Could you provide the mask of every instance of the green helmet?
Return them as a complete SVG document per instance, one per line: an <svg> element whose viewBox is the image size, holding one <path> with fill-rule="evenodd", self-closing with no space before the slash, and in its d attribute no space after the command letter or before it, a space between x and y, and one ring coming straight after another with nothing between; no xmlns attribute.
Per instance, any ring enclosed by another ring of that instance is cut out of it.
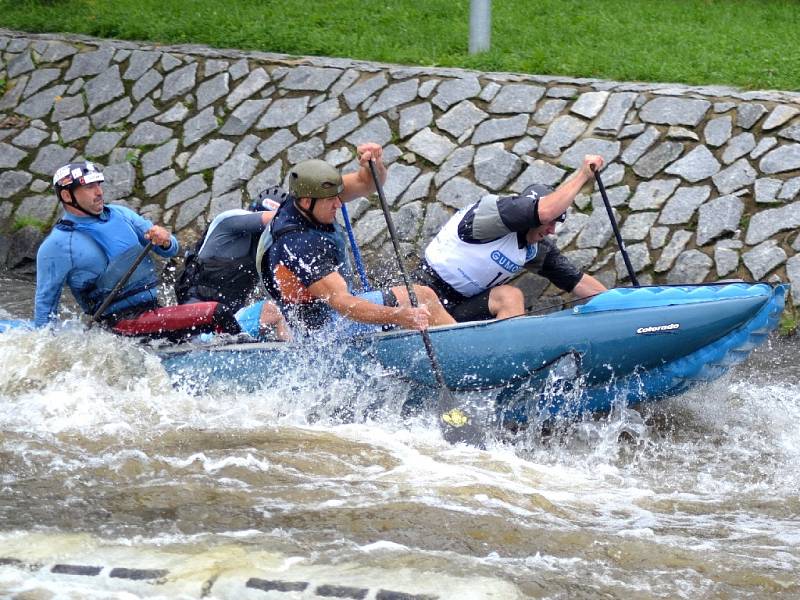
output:
<svg viewBox="0 0 800 600"><path fill-rule="evenodd" d="M343 190L343 182L342 177L338 170L323 160L313 159L300 162L289 172L289 188L292 195L296 198L310 198L315 199L328 198L340 194Z"/></svg>

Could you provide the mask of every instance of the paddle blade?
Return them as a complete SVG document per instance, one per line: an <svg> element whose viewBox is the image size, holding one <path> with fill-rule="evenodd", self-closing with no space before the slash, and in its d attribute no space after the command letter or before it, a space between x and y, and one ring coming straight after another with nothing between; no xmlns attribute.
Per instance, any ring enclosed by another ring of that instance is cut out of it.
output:
<svg viewBox="0 0 800 600"><path fill-rule="evenodd" d="M472 403L459 401L448 387L440 388L437 408L439 425L444 439L451 444L461 443L483 449L485 445L484 439L486 427L484 411L478 411Z"/></svg>

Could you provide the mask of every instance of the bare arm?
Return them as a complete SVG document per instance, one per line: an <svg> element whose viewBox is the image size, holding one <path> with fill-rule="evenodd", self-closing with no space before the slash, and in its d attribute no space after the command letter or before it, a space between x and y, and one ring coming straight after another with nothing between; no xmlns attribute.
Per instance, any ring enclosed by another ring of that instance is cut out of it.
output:
<svg viewBox="0 0 800 600"><path fill-rule="evenodd" d="M427 329L430 313L426 307L388 307L376 304L352 295L347 288L346 282L338 272L333 272L312 284L308 289L311 295L326 302L339 313L346 317L359 322L373 324L391 324L410 329Z"/></svg>
<svg viewBox="0 0 800 600"><path fill-rule="evenodd" d="M574 295L578 298L586 298L600 293L607 290L607 289L602 283L592 276L584 273L577 285L573 288L572 293Z"/></svg>
<svg viewBox="0 0 800 600"><path fill-rule="evenodd" d="M268 225L274 217L277 211L274 210L270 210L266 211L261 211L261 221L264 226Z"/></svg>
<svg viewBox="0 0 800 600"><path fill-rule="evenodd" d="M382 160L382 149L379 144L371 143L367 143L358 146L357 151L360 165L360 169L355 173L351 173L343 176L344 191L340 196L342 202L347 202L356 198L366 196L374 192L375 187L369 167L369 159L375 160L376 170L382 185L385 182L387 174L386 168Z"/></svg>
<svg viewBox="0 0 800 600"><path fill-rule="evenodd" d="M602 168L604 162L602 157L597 155L587 155L584 159L582 166L553 192L544 197L539 201L538 212L540 223L547 223L552 221L565 212L586 182L593 178L593 167L598 170Z"/></svg>

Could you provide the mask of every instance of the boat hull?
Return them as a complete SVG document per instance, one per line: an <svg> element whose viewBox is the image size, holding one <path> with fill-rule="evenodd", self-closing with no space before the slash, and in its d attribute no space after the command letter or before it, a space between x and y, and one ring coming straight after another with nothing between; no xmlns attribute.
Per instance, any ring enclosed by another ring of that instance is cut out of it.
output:
<svg viewBox="0 0 800 600"><path fill-rule="evenodd" d="M583 305L543 316L524 316L498 321L475 322L430 329L430 337L448 387L484 401L503 398L506 417L522 423L534 413L541 415L577 414L587 411L607 411L617 402L632 404L676 395L699 383L714 380L741 361L777 327L788 285L733 283L722 285L660 286L611 290ZM312 356L307 365L331 356L328 350L277 343L254 343L203 347L179 346L158 352L165 367L177 380L200 386L224 382L247 388L263 387L270 377L281 377L297 369L297 355ZM411 383L417 397L432 396L436 382L420 334L398 330L354 340L336 355L342 366L371 365Z"/></svg>

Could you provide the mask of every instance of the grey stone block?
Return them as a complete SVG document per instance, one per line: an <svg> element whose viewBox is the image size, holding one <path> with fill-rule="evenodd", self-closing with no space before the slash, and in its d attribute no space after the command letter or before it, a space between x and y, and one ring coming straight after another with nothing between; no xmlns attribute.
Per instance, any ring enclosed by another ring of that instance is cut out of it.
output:
<svg viewBox="0 0 800 600"><path fill-rule="evenodd" d="M297 129L300 135L304 136L322 129L329 123L341 115L341 110L338 99L334 98L323 102L318 105L298 122Z"/></svg>
<svg viewBox="0 0 800 600"><path fill-rule="evenodd" d="M626 117L636 98L637 94L633 92L620 92L618 93L613 93L609 96L604 109L595 123L595 129L598 131L618 132L623 125Z"/></svg>
<svg viewBox="0 0 800 600"><path fill-rule="evenodd" d="M127 139L126 144L134 147L155 145L164 143L172 137L173 133L170 128L162 126L150 121L139 123Z"/></svg>
<svg viewBox="0 0 800 600"><path fill-rule="evenodd" d="M32 73L26 86L22 97L26 98L40 90L54 81L61 75L61 69L38 69ZM9 74L9 79L12 78Z"/></svg>
<svg viewBox="0 0 800 600"><path fill-rule="evenodd" d="M497 143L478 148L474 161L474 169L476 181L490 190L497 192L503 190L511 180L519 174L523 167L523 163L518 156L505 150L503 143Z"/></svg>
<svg viewBox="0 0 800 600"><path fill-rule="evenodd" d="M68 143L89 136L90 130L90 122L88 117L77 117L79 118L65 120L60 123L61 138L63 142Z"/></svg>
<svg viewBox="0 0 800 600"><path fill-rule="evenodd" d="M180 231L204 213L210 202L211 197L210 193L203 193L185 202L180 207L175 222L175 230Z"/></svg>
<svg viewBox="0 0 800 600"><path fill-rule="evenodd" d="M203 82L197 87L196 95L197 99L197 109L200 110L213 103L220 98L229 93L229 81L230 77L227 72L223 72L210 79Z"/></svg>
<svg viewBox="0 0 800 600"><path fill-rule="evenodd" d="M89 110L92 111L96 108L106 104L122 96L125 92L125 90L120 77L118 65L114 65L86 83L84 87Z"/></svg>
<svg viewBox="0 0 800 600"><path fill-rule="evenodd" d="M555 157L559 156L564 148L569 146L586 130L587 124L582 120L568 115L564 115L554 120L541 140L539 144L539 153L546 156Z"/></svg>
<svg viewBox="0 0 800 600"><path fill-rule="evenodd" d="M16 146L26 148L37 148L49 135L48 133L40 129L33 127L28 127L10 141Z"/></svg>
<svg viewBox="0 0 800 600"><path fill-rule="evenodd" d="M786 261L787 255L785 251L777 245L777 240L767 240L751 250L742 254L742 261L752 275L754 280L758 281L765 277L768 273Z"/></svg>
<svg viewBox="0 0 800 600"><path fill-rule="evenodd" d="M135 185L136 179L136 175L135 168L128 161L123 163L113 164L105 168L103 172L105 179L103 186L104 198L107 203L128 198L131 194Z"/></svg>
<svg viewBox="0 0 800 600"><path fill-rule="evenodd" d="M349 88L343 95L348 108L352 110L356 109L362 102L374 94L374 93L388 85L388 81L384 73L380 73L365 80Z"/></svg>
<svg viewBox="0 0 800 600"><path fill-rule="evenodd" d="M461 101L475 96L479 94L481 90L481 85L476 77L465 77L457 79L450 79L443 81L438 85L436 95L432 98L432 103L440 109L445 110Z"/></svg>
<svg viewBox="0 0 800 600"><path fill-rule="evenodd" d="M498 114L509 113L513 114L526 113L534 113L537 103L545 93L545 87L523 84L506 84L499 92L490 103L488 107L488 112Z"/></svg>
<svg viewBox="0 0 800 600"><path fill-rule="evenodd" d="M701 283L705 280L713 265L713 261L709 256L698 250L694 249L681 253L676 261L674 266L667 276L667 283L671 285Z"/></svg>
<svg viewBox="0 0 800 600"><path fill-rule="evenodd" d="M628 241L640 242L646 238L648 233L658 217L658 212L636 212L627 216L620 229L620 234L622 235L622 239Z"/></svg>
<svg viewBox="0 0 800 600"><path fill-rule="evenodd" d="M481 144L488 143L505 139L519 137L525 134L528 126L529 119L529 115L525 114L520 115L513 117L501 119L492 119L485 121L478 125L471 139L471 144Z"/></svg>
<svg viewBox="0 0 800 600"><path fill-rule="evenodd" d="M123 76L124 80L137 80L156 64L159 58L160 53L149 51L133 50L129 58L128 67Z"/></svg>
<svg viewBox="0 0 800 600"><path fill-rule="evenodd" d="M456 148L456 145L444 136L435 133L429 128L425 128L413 136L407 144L407 148L416 154L437 165L441 164Z"/></svg>
<svg viewBox="0 0 800 600"><path fill-rule="evenodd" d="M136 124L159 114L158 110L151 99L147 98L137 106L133 112L127 119L128 123Z"/></svg>
<svg viewBox="0 0 800 600"><path fill-rule="evenodd" d="M762 125L762 131L768 131L783 125L798 114L800 114L800 109L794 106L780 104L775 107Z"/></svg>
<svg viewBox="0 0 800 600"><path fill-rule="evenodd" d="M567 105L567 101L559 99L552 99L544 102L534 114L533 117L533 123L541 125L548 125L557 117L558 117Z"/></svg>
<svg viewBox="0 0 800 600"><path fill-rule="evenodd" d="M424 102L406 108L401 110L399 116L399 130L400 138L404 139L410 135L424 128L429 126L433 119L433 112L429 103Z"/></svg>
<svg viewBox="0 0 800 600"><path fill-rule="evenodd" d="M679 187L667 202L662 211L659 222L666 225L683 224L689 223L693 217L697 209L710 197L711 186L698 186L694 187Z"/></svg>
<svg viewBox="0 0 800 600"><path fill-rule="evenodd" d="M735 191L753 184L757 176L757 172L755 170L746 159L742 158L726 169L718 173L711 178L721 194L728 194Z"/></svg>
<svg viewBox="0 0 800 600"><path fill-rule="evenodd" d="M343 72L339 69L322 67L300 66L291 69L279 83L279 87L289 90L299 90L322 91L326 91Z"/></svg>
<svg viewBox="0 0 800 600"><path fill-rule="evenodd" d="M579 141L562 154L558 164L574 169L581 168L586 155L601 155L606 164L611 163L619 154L621 143L617 141L593 138L586 138Z"/></svg>
<svg viewBox="0 0 800 600"><path fill-rule="evenodd" d="M171 166L177 149L178 143L177 139L173 139L145 154L141 158L141 163L142 175L147 176L159 172Z"/></svg>
<svg viewBox="0 0 800 600"><path fill-rule="evenodd" d="M437 201L444 205L452 207L458 210L476 202L487 193L486 190L476 185L464 178L457 176L451 179L441 187L436 196Z"/></svg>
<svg viewBox="0 0 800 600"><path fill-rule="evenodd" d="M129 98L123 96L123 98L98 111L90 116L92 123L95 128L101 128L118 122L128 116L131 112L133 108Z"/></svg>
<svg viewBox="0 0 800 600"><path fill-rule="evenodd" d="M0 175L0 198L6 199L15 195L26 187L31 181L33 177L27 171L3 171Z"/></svg>
<svg viewBox="0 0 800 600"><path fill-rule="evenodd" d="M704 129L704 135L707 145L714 147L718 147L727 143L731 136L732 132L732 120L730 116L723 116L708 121Z"/></svg>
<svg viewBox="0 0 800 600"><path fill-rule="evenodd" d="M566 173L565 170L541 160L536 160L531 163L517 180L512 185L510 189L515 192L521 192L530 185L535 184L539 184L551 186L555 186L560 183Z"/></svg>
<svg viewBox="0 0 800 600"><path fill-rule="evenodd" d="M184 180L176 186L168 193L164 208L167 209L171 208L202 192L207 189L207 185L204 180L202 175L196 174Z"/></svg>
<svg viewBox="0 0 800 600"><path fill-rule="evenodd" d="M101 73L107 69L116 50L110 47L102 47L95 51L91 52L78 53L73 56L71 64L64 78L66 81L80 77L94 76Z"/></svg>
<svg viewBox="0 0 800 600"><path fill-rule="evenodd" d="M697 126L703 118L712 104L705 100L674 97L658 97L646 103L640 111L639 115L641 120L648 123L675 125Z"/></svg>
<svg viewBox="0 0 800 600"><path fill-rule="evenodd" d="M135 101L139 101L159 85L163 81L163 77L156 69L149 69L141 78L137 80L132 89L132 95Z"/></svg>
<svg viewBox="0 0 800 600"><path fill-rule="evenodd" d="M207 107L197 115L189 119L184 123L183 128L184 133L183 138L183 146L187 148L218 128L218 123L213 111L213 107Z"/></svg>
<svg viewBox="0 0 800 600"><path fill-rule="evenodd" d="M270 161L276 156L295 142L297 138L287 129L281 129L268 138L258 146L257 150L262 159L266 162Z"/></svg>
<svg viewBox="0 0 800 600"><path fill-rule="evenodd" d="M672 194L679 185L680 180L676 178L671 179L646 181L639 183L629 205L632 210L641 210L656 209L660 208L663 204Z"/></svg>
<svg viewBox="0 0 800 600"><path fill-rule="evenodd" d="M36 119L44 117L50 112L57 98L63 95L67 88L65 85L56 85L33 95L17 106L14 112L28 117L32 119Z"/></svg>
<svg viewBox="0 0 800 600"><path fill-rule="evenodd" d="M375 102L370 106L367 116L371 117L375 115L410 102L416 98L419 85L419 79L411 79L406 81L401 82L391 85L383 91Z"/></svg>
<svg viewBox="0 0 800 600"><path fill-rule="evenodd" d="M286 98L276 100L272 102L267 111L255 127L260 130L270 128L283 128L293 125L302 119L308 113L308 107L309 97L303 95L302 97Z"/></svg>
<svg viewBox="0 0 800 600"><path fill-rule="evenodd" d="M143 183L146 195L152 198L171 185L180 180L174 169L168 169L161 172L146 179Z"/></svg>
<svg viewBox="0 0 800 600"><path fill-rule="evenodd" d="M53 112L51 116L51 121L55 123L70 118L83 114L85 110L84 100L82 95L77 95L79 96L64 97L59 100L56 100Z"/></svg>
<svg viewBox="0 0 800 600"><path fill-rule="evenodd" d="M387 173L387 179L384 185L384 192L388 205L394 205L397 199L406 191L409 186L417 177L421 171L418 167L396 163L389 166Z"/></svg>
<svg viewBox="0 0 800 600"><path fill-rule="evenodd" d="M324 144L320 138L315 137L299 143L291 147L287 152L287 162L293 165L303 161L320 157L324 151Z"/></svg>
<svg viewBox="0 0 800 600"><path fill-rule="evenodd" d="M332 121L327 127L326 140L326 144L331 144L336 142L360 126L361 122L358 113L354 111Z"/></svg>
<svg viewBox="0 0 800 600"><path fill-rule="evenodd" d="M668 166L664 171L668 174L677 175L692 183L697 182L712 176L719 172L720 168L720 164L706 146L702 145L698 145L687 154L675 162Z"/></svg>
<svg viewBox="0 0 800 600"><path fill-rule="evenodd" d="M227 97L225 103L227 108L231 109L235 107L243 101L249 98L261 90L270 82L270 78L268 74L264 69L259 67L250 72L246 78ZM230 71L231 77L235 80L232 70Z"/></svg>
<svg viewBox="0 0 800 600"><path fill-rule="evenodd" d="M212 197L215 198L235 188L240 188L245 186L252 176L258 164L258 160L244 154L234 154L231 158L224 163L215 170L212 183Z"/></svg>
<svg viewBox="0 0 800 600"><path fill-rule="evenodd" d="M790 171L800 168L800 144L788 144L777 148L767 153L760 161L759 166L760 171L765 174L771 174Z"/></svg>
<svg viewBox="0 0 800 600"><path fill-rule="evenodd" d="M175 97L185 94L193 89L196 81L197 63L191 63L177 70L167 74L162 87L161 102L166 102Z"/></svg>
<svg viewBox="0 0 800 600"><path fill-rule="evenodd" d="M570 111L591 120L598 115L603 108L609 96L609 92L605 91L597 91L593 92L586 92L580 95L571 108Z"/></svg>
<svg viewBox="0 0 800 600"><path fill-rule="evenodd" d="M684 147L682 143L673 141L667 141L659 144L653 149L642 156L633 166L634 172L639 176L645 179L651 178L662 170L680 156Z"/></svg>
<svg viewBox="0 0 800 600"><path fill-rule="evenodd" d="M194 173L219 166L226 160L234 148L234 144L228 140L220 139L213 139L198 148L189 160L186 169L187 173Z"/></svg>
<svg viewBox="0 0 800 600"><path fill-rule="evenodd" d="M52 177L56 169L70 162L78 152L73 148L65 148L56 144L51 144L42 148L29 168L34 173L46 176L48 179Z"/></svg>
<svg viewBox="0 0 800 600"><path fill-rule="evenodd" d="M347 141L356 146L369 142L373 142L383 146L389 142L392 138L392 133L388 123L384 118L379 116L372 119L346 137Z"/></svg>
<svg viewBox="0 0 800 600"><path fill-rule="evenodd" d="M698 246L702 246L724 234L737 231L744 209L744 205L740 198L733 195L726 195L711 200L702 205L699 210L699 215L696 233L696 242Z"/></svg>
<svg viewBox="0 0 800 600"><path fill-rule="evenodd" d="M745 242L749 245L754 245L759 244L778 233L782 231L790 231L800 227L800 203L796 202L778 208L762 210L751 217L745 238Z"/></svg>

